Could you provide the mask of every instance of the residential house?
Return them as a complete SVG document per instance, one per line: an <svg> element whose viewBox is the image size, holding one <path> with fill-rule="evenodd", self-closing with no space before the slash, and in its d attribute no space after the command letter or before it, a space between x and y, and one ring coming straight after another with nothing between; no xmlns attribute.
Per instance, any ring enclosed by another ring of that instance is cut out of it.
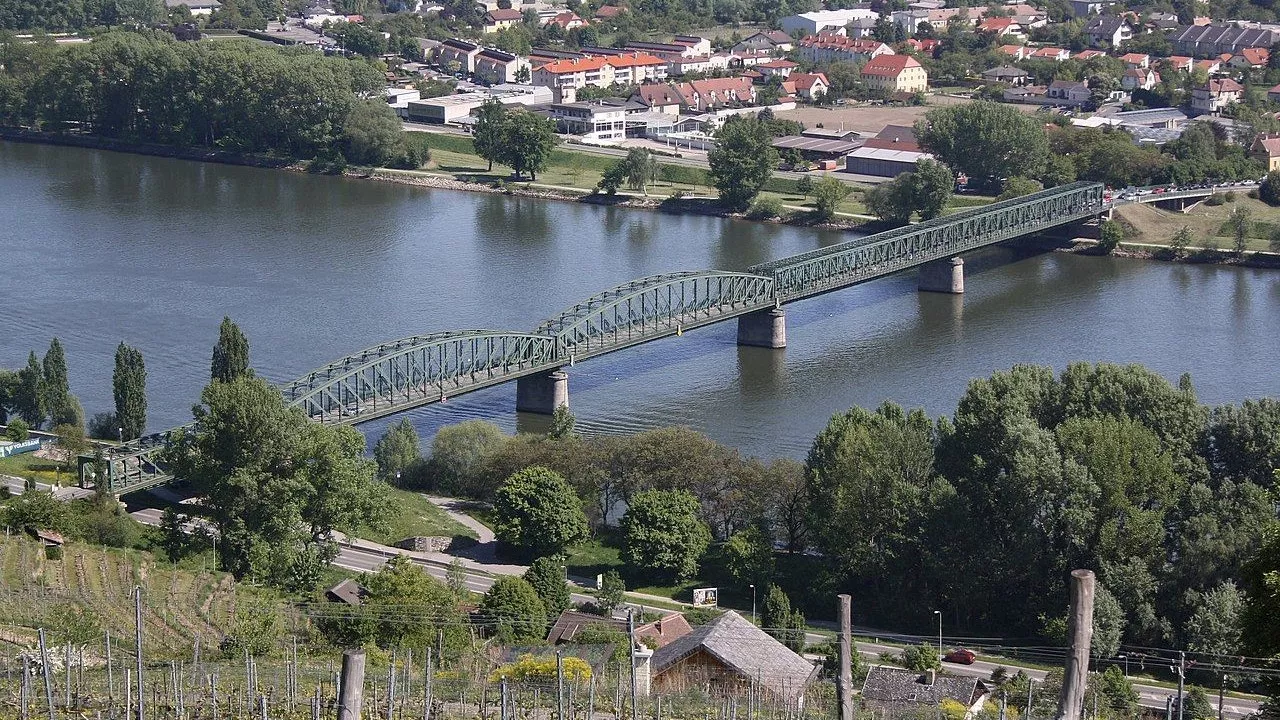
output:
<svg viewBox="0 0 1280 720"><path fill-rule="evenodd" d="M978 22L976 28L978 32L988 33L997 37L1008 36L1021 40L1026 40L1026 35L1022 27L1011 18L1007 17L994 17L984 19Z"/></svg>
<svg viewBox="0 0 1280 720"><path fill-rule="evenodd" d="M531 49L528 57L532 66L537 67L542 65L560 60L567 60L587 57L587 54L583 52L551 49L547 48L535 47Z"/></svg>
<svg viewBox="0 0 1280 720"><path fill-rule="evenodd" d="M674 44L681 45L687 48L690 54L709 54L712 50L712 44L710 39L698 36L680 35L675 35L673 39Z"/></svg>
<svg viewBox="0 0 1280 720"><path fill-rule="evenodd" d="M1169 37L1175 52L1193 56L1215 56L1225 53L1237 54L1248 48L1270 48L1275 42L1277 35L1268 29L1242 28L1227 23L1210 23L1179 28Z"/></svg>
<svg viewBox="0 0 1280 720"><path fill-rule="evenodd" d="M1153 89L1159 81L1155 72L1149 68L1142 69L1136 68L1131 68L1126 70L1121 79L1121 84L1124 89L1131 92L1138 89L1147 90Z"/></svg>
<svg viewBox="0 0 1280 720"><path fill-rule="evenodd" d="M626 7L615 5L604 5L595 11L593 18L599 21L605 21L615 19L626 12Z"/></svg>
<svg viewBox="0 0 1280 720"><path fill-rule="evenodd" d="M1216 114L1226 107L1241 100L1244 88L1234 80L1227 78L1221 79L1210 79L1204 86L1192 90L1191 109L1198 113Z"/></svg>
<svg viewBox="0 0 1280 720"><path fill-rule="evenodd" d="M468 41L456 38L452 38L441 43L437 53L437 62L443 67L447 67L456 62L460 71L469 74L475 71L475 59L482 49L479 45Z"/></svg>
<svg viewBox="0 0 1280 720"><path fill-rule="evenodd" d="M1076 17L1085 17L1099 14L1111 3L1106 0L1069 0L1069 3L1072 15Z"/></svg>
<svg viewBox="0 0 1280 720"><path fill-rule="evenodd" d="M1195 61L1193 65L1193 70L1203 70L1206 74L1211 75L1218 73L1221 69L1221 62L1216 59L1205 59Z"/></svg>
<svg viewBox="0 0 1280 720"><path fill-rule="evenodd" d="M1145 69L1150 67L1150 56L1145 54L1137 53L1128 53L1121 56L1120 59L1127 69Z"/></svg>
<svg viewBox="0 0 1280 720"><path fill-rule="evenodd" d="M327 601L354 606L361 605L369 591L353 579L348 578L327 589L325 594Z"/></svg>
<svg viewBox="0 0 1280 720"><path fill-rule="evenodd" d="M1047 91L1046 86L1030 85L1008 87L1002 91L1002 99L1006 102L1015 103L1038 104L1042 105L1050 104L1050 101L1045 100Z"/></svg>
<svg viewBox="0 0 1280 720"><path fill-rule="evenodd" d="M785 17L780 20L781 31L788 34L799 32L808 35L816 34L825 29L841 29L858 19L876 19L878 15L868 2L846 9L814 11Z"/></svg>
<svg viewBox="0 0 1280 720"><path fill-rule="evenodd" d="M966 717L971 717L980 712L990 692L984 681L974 677L955 677L939 674L932 669L922 674L916 671L886 666L874 665L869 670L863 685L861 696L864 707L888 713L908 711L920 711L933 712L945 701L957 702L966 709Z"/></svg>
<svg viewBox="0 0 1280 720"><path fill-rule="evenodd" d="M614 68L614 82L629 85L639 85L644 83L665 80L667 73L667 64L659 58L642 52L634 52L608 58L607 62Z"/></svg>
<svg viewBox="0 0 1280 720"><path fill-rule="evenodd" d="M564 30L569 30L585 26L586 22L574 12L567 11L558 13L543 22L543 26L549 26L554 25L558 26Z"/></svg>
<svg viewBox="0 0 1280 720"><path fill-rule="evenodd" d="M632 41L625 45L625 50L644 52L669 62L682 57L706 56L710 54L709 46L703 52L688 45L679 43L663 43L644 41Z"/></svg>
<svg viewBox="0 0 1280 720"><path fill-rule="evenodd" d="M1061 80L1053 80L1047 88L1046 97L1052 100L1058 101L1057 104L1076 106L1084 105L1091 99L1092 93L1085 82L1081 82Z"/></svg>
<svg viewBox="0 0 1280 720"><path fill-rule="evenodd" d="M941 41L935 38L910 38L905 42L910 48L923 55L932 57L941 45Z"/></svg>
<svg viewBox="0 0 1280 720"><path fill-rule="evenodd" d="M891 93L898 92L913 93L926 91L928 83L927 74L923 66L912 55L879 55L866 63L862 68L860 74L862 81L867 87L886 91Z"/></svg>
<svg viewBox="0 0 1280 720"><path fill-rule="evenodd" d="M636 627L634 633L638 641L650 640L658 648L662 648L691 633L694 630L682 613L669 613L652 622Z"/></svg>
<svg viewBox="0 0 1280 720"><path fill-rule="evenodd" d="M1108 54L1104 52L1096 49L1086 49L1072 55L1072 59L1078 60L1083 62L1098 57L1103 57Z"/></svg>
<svg viewBox="0 0 1280 720"><path fill-rule="evenodd" d="M1024 3L1004 4L1001 8L1010 13L1010 17L1025 29L1029 30L1048 26L1049 16L1046 11Z"/></svg>
<svg viewBox="0 0 1280 720"><path fill-rule="evenodd" d="M701 56L694 56L674 58L667 62L666 68L668 76L680 76L691 73L705 73L714 70L711 56L703 55Z"/></svg>
<svg viewBox="0 0 1280 720"><path fill-rule="evenodd" d="M825 95L829 91L830 84L824 73L791 73L789 80L795 84L795 92L801 98L811 101L817 96Z"/></svg>
<svg viewBox="0 0 1280 720"><path fill-rule="evenodd" d="M782 53L791 51L794 47L794 39L785 32L779 30L755 32L732 47L734 51L764 51Z"/></svg>
<svg viewBox="0 0 1280 720"><path fill-rule="evenodd" d="M997 50L1001 53L1010 57L1016 61L1020 61L1029 57L1034 49L1019 45L1003 45Z"/></svg>
<svg viewBox="0 0 1280 720"><path fill-rule="evenodd" d="M1174 55L1166 58L1162 61L1164 67L1171 70L1189 72L1192 70L1194 61L1192 57Z"/></svg>
<svg viewBox="0 0 1280 720"><path fill-rule="evenodd" d="M1019 68L1008 65L1003 65L982 72L982 77L984 81L1005 83L1012 86L1017 86L1024 85L1029 79L1029 73Z"/></svg>
<svg viewBox="0 0 1280 720"><path fill-rule="evenodd" d="M1280 102L1280 85L1276 85L1268 90L1267 95L1268 101L1275 102Z"/></svg>
<svg viewBox="0 0 1280 720"><path fill-rule="evenodd" d="M766 63L756 65L755 68L767 78L776 76L784 79L790 76L798 66L798 64L789 60L783 59L777 59Z"/></svg>
<svg viewBox="0 0 1280 720"><path fill-rule="evenodd" d="M520 24L523 20L523 15L520 10L499 8L486 12L484 17L483 32L490 33Z"/></svg>
<svg viewBox="0 0 1280 720"><path fill-rule="evenodd" d="M631 102L637 102L646 106L651 111L675 116L679 115L682 99L681 95L673 88L666 84L653 83L638 86L630 99Z"/></svg>
<svg viewBox="0 0 1280 720"><path fill-rule="evenodd" d="M1133 29L1125 19L1117 16L1093 16L1083 29L1083 35L1093 47L1103 47L1118 48L1125 42L1131 39L1133 35Z"/></svg>
<svg viewBox="0 0 1280 720"><path fill-rule="evenodd" d="M212 14L216 10L221 9L222 3L218 0L165 0L165 6L167 10L171 10L181 7L186 7L193 16L207 16Z"/></svg>
<svg viewBox="0 0 1280 720"><path fill-rule="evenodd" d="M798 709L803 709L806 690L817 674L817 667L735 612L727 611L707 624L696 628L655 651L650 661L651 686L657 692L676 692L687 689L725 693L754 686L758 691L772 696Z"/></svg>
<svg viewBox="0 0 1280 720"><path fill-rule="evenodd" d="M484 48L475 58L475 77L482 82L491 85L513 83L521 79L527 80L531 78L531 68L528 60L517 55L491 48ZM519 78L522 74L527 77Z"/></svg>
<svg viewBox="0 0 1280 720"><path fill-rule="evenodd" d="M605 57L586 57L584 58L559 60L534 69L532 76L532 84L552 88L557 102L572 102L576 97L576 90L585 86L606 87L614 84L614 68Z"/></svg>
<svg viewBox="0 0 1280 720"><path fill-rule="evenodd" d="M1256 137L1250 149L1250 155L1260 161L1268 172L1280 169L1280 135L1274 134L1263 134Z"/></svg>
<svg viewBox="0 0 1280 720"><path fill-rule="evenodd" d="M856 38L870 38L874 36L878 18L857 18L845 27L842 32L837 30L830 31Z"/></svg>
<svg viewBox="0 0 1280 720"><path fill-rule="evenodd" d="M1235 55L1229 60L1229 64L1233 67L1242 69L1255 68L1261 68L1267 66L1269 59L1269 48L1253 47L1255 48L1245 48Z"/></svg>
<svg viewBox="0 0 1280 720"><path fill-rule="evenodd" d="M984 6L976 6L969 8L946 8L922 10L922 9L898 11L893 12L891 16L893 21L909 35L916 34L922 24L938 32L943 32L954 18L959 18L974 27L986 13L988 8Z"/></svg>
<svg viewBox="0 0 1280 720"><path fill-rule="evenodd" d="M754 104L756 97L755 88L750 78L744 77L710 78L677 84L672 87L680 95L683 109L693 113L699 113L729 107L748 106Z"/></svg>
<svg viewBox="0 0 1280 720"><path fill-rule="evenodd" d="M825 64L837 61L845 61L849 62L870 60L883 55L891 55L895 53L889 45L875 40L857 39L831 34L822 34L804 37L800 42L795 54L800 60L818 64Z"/></svg>
<svg viewBox="0 0 1280 720"><path fill-rule="evenodd" d="M1070 51L1065 49L1053 47L1044 47L1033 50L1027 57L1039 59L1047 59L1062 62L1070 59L1071 55Z"/></svg>

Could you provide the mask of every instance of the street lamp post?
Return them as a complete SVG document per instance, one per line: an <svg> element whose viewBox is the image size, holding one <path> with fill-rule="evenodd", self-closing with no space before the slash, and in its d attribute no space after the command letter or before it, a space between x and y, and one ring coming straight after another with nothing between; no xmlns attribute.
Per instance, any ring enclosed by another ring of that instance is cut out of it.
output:
<svg viewBox="0 0 1280 720"><path fill-rule="evenodd" d="M756 622L756 586L751 583L750 588L752 592L752 621L754 625Z"/></svg>
<svg viewBox="0 0 1280 720"><path fill-rule="evenodd" d="M943 622L941 610L934 610L933 612L938 618L938 646L939 660L941 660L943 656L943 629L942 624Z"/></svg>
<svg viewBox="0 0 1280 720"><path fill-rule="evenodd" d="M122 444L123 442L123 429L122 427L118 427L118 438L120 443Z"/></svg>
<svg viewBox="0 0 1280 720"><path fill-rule="evenodd" d="M1129 677L1129 653L1122 653L1117 655L1118 658L1122 658L1125 662L1124 669L1126 679Z"/></svg>

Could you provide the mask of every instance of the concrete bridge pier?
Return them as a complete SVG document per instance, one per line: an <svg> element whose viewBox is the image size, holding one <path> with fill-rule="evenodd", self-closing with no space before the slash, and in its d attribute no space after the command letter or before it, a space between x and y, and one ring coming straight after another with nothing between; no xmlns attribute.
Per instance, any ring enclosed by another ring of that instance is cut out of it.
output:
<svg viewBox="0 0 1280 720"><path fill-rule="evenodd" d="M758 311L738 317L737 344L741 346L751 346L777 349L786 348L785 312L778 308Z"/></svg>
<svg viewBox="0 0 1280 720"><path fill-rule="evenodd" d="M552 415L558 407L569 403L568 374L559 368L517 378L516 394L516 411Z"/></svg>
<svg viewBox="0 0 1280 720"><path fill-rule="evenodd" d="M964 274L963 270L964 262L962 258L956 257L948 259L938 260L921 265L918 277L918 287L919 291L958 294L964 293Z"/></svg>

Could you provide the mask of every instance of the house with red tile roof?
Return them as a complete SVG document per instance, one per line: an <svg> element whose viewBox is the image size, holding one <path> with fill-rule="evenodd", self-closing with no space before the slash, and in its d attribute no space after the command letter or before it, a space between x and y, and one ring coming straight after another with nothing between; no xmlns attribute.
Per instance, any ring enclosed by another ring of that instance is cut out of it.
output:
<svg viewBox="0 0 1280 720"><path fill-rule="evenodd" d="M935 51L941 46L941 41L934 38L922 38L924 39L909 38L906 42L909 47L922 54L932 56Z"/></svg>
<svg viewBox="0 0 1280 720"><path fill-rule="evenodd" d="M523 15L520 10L499 8L487 12L484 17L483 32L490 33L519 24L523 21Z"/></svg>
<svg viewBox="0 0 1280 720"><path fill-rule="evenodd" d="M1030 56L1032 49L1021 45L1003 45L997 50L1001 53L1007 55L1016 60L1022 60Z"/></svg>
<svg viewBox="0 0 1280 720"><path fill-rule="evenodd" d="M1194 62L1192 57L1174 55L1166 58L1162 61L1165 67L1176 70L1189 72L1192 68Z"/></svg>
<svg viewBox="0 0 1280 720"><path fill-rule="evenodd" d="M1228 106L1241 100L1244 88L1234 80L1229 78L1210 79L1205 85L1192 91L1191 108L1194 112L1216 114Z"/></svg>
<svg viewBox="0 0 1280 720"><path fill-rule="evenodd" d="M753 67L767 77L777 76L786 79L799 65L792 61L784 59L777 59L769 62L758 64Z"/></svg>
<svg viewBox="0 0 1280 720"><path fill-rule="evenodd" d="M680 96L683 106L691 112L703 112L726 107L744 106L753 104L756 98L755 87L749 77L733 77L731 78L711 78L677 84L672 86Z"/></svg>
<svg viewBox="0 0 1280 720"><path fill-rule="evenodd" d="M1119 57L1126 68L1131 68L1144 69L1150 67L1151 59L1149 55L1140 53L1127 53Z"/></svg>
<svg viewBox="0 0 1280 720"><path fill-rule="evenodd" d="M1106 52L1095 49L1086 49L1075 54L1071 58L1082 61L1086 61L1098 57L1106 56Z"/></svg>
<svg viewBox="0 0 1280 720"><path fill-rule="evenodd" d="M639 85L629 100L647 106L651 112L658 112L678 117L683 97L670 85L659 83Z"/></svg>
<svg viewBox="0 0 1280 720"><path fill-rule="evenodd" d="M1048 59L1060 62L1070 59L1071 54L1069 50L1053 47L1039 48L1031 52L1029 56L1023 56L1039 59Z"/></svg>
<svg viewBox="0 0 1280 720"><path fill-rule="evenodd" d="M927 73L921 64L911 55L881 55L870 60L862 68L860 74L863 83L868 87L894 93L899 92L912 93L926 91L928 84Z"/></svg>
<svg viewBox="0 0 1280 720"><path fill-rule="evenodd" d="M840 61L848 62L869 60L881 55L894 54L894 49L882 42L868 39L850 38L842 35L824 34L806 36L800 41L796 50L797 55L801 60L818 64Z"/></svg>
<svg viewBox="0 0 1280 720"><path fill-rule="evenodd" d="M801 98L812 101L816 95L824 95L828 92L830 84L824 73L793 73L789 78L795 85L795 93Z"/></svg>
<svg viewBox="0 0 1280 720"><path fill-rule="evenodd" d="M608 20L616 18L627 11L626 7L615 5L602 5L595 13L593 17L597 20Z"/></svg>
<svg viewBox="0 0 1280 720"><path fill-rule="evenodd" d="M1241 68L1259 68L1264 67L1268 64L1269 58L1269 48L1251 47L1242 49L1239 53L1231 58L1229 63L1232 67Z"/></svg>
<svg viewBox="0 0 1280 720"><path fill-rule="evenodd" d="M563 29L568 30L583 27L586 23L576 13L566 11L555 15L544 22L543 26L557 25Z"/></svg>

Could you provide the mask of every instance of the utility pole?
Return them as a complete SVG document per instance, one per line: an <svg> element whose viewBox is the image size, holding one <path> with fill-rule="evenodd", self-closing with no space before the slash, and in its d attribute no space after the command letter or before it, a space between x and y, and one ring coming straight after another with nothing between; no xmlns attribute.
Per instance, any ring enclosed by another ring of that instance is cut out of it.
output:
<svg viewBox="0 0 1280 720"><path fill-rule="evenodd" d="M628 608L628 635L630 662L630 684L631 706L631 720L638 720L637 701L636 666L635 635L634 608Z"/></svg>
<svg viewBox="0 0 1280 720"><path fill-rule="evenodd" d="M138 584L135 588L135 644L136 658L135 671L137 687L137 720L146 720L144 709L144 697L145 691L143 675L143 634L141 588Z"/></svg>
<svg viewBox="0 0 1280 720"><path fill-rule="evenodd" d="M838 650L839 667L838 686L837 684L840 720L853 720L853 688L851 668L851 661L853 649L851 639L851 595L841 593L838 597L838 614L840 629Z"/></svg>
<svg viewBox="0 0 1280 720"><path fill-rule="evenodd" d="M1185 684L1185 651L1179 651L1179 664L1177 668L1178 680L1178 699L1177 720L1184 720L1184 714L1185 698L1184 694Z"/></svg>

